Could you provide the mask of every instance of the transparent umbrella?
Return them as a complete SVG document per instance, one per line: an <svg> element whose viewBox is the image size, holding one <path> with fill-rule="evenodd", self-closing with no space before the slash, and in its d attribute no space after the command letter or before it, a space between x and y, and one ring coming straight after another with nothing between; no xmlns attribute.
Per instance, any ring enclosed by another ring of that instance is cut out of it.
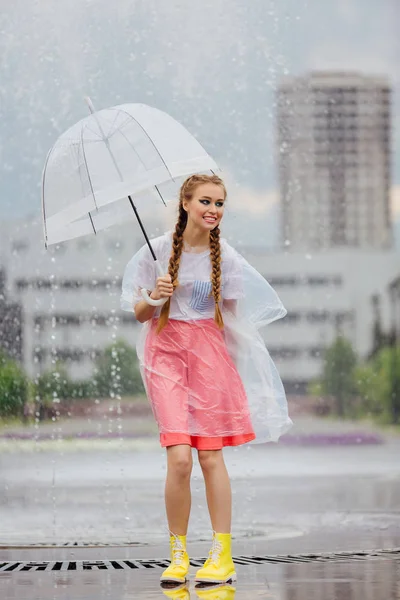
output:
<svg viewBox="0 0 400 600"><path fill-rule="evenodd" d="M95 234L99 231L132 218L137 220L155 261L156 257L138 212L141 206L153 203L165 204L176 197L183 178L195 173L219 170L218 166L193 136L179 123L164 112L144 104L126 104L109 108L95 112L91 100L87 99L91 114L77 123L60 136L49 152L44 167L42 181L42 208L45 242L46 246L90 234ZM160 275L161 269L157 262Z"/></svg>

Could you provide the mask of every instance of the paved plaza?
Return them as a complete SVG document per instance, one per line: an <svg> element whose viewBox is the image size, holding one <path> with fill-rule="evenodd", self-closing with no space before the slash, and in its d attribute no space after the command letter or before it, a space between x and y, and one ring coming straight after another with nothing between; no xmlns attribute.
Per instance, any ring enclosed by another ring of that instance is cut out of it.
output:
<svg viewBox="0 0 400 600"><path fill-rule="evenodd" d="M168 558L168 540L163 501L165 456L153 435L122 439L1 440L0 598L5 599L86 598L161 598L167 595L185 600L207 597L211 600L236 598L317 599L387 600L399 598L400 564L400 437L378 434L368 439L373 432L358 429L360 442L351 441L348 435L357 428L325 421L299 420L293 433L298 442L227 449L225 454L232 481L234 500L233 547L239 578L236 588L196 592L193 585L193 576L197 563L207 555L211 535L201 474L196 460L193 477L193 509L189 533L189 550L193 560L191 588L177 596L160 588L158 581L162 566Z"/></svg>

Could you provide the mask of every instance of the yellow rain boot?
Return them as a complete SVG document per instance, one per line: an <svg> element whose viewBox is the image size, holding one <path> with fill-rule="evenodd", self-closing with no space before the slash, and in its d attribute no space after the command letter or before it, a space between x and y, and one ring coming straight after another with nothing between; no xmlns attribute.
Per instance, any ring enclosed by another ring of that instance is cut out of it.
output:
<svg viewBox="0 0 400 600"><path fill-rule="evenodd" d="M224 584L222 585L214 586L210 587L208 586L203 588L196 586L195 589L197 596L202 600L234 600L235 596L236 588L231 585Z"/></svg>
<svg viewBox="0 0 400 600"><path fill-rule="evenodd" d="M170 538L171 556L171 564L162 574L160 581L163 582L168 582L185 583L187 578L190 564L189 561L189 557L186 551L186 536L182 536L171 534Z"/></svg>
<svg viewBox="0 0 400 600"><path fill-rule="evenodd" d="M234 565L231 554L231 534L213 533L213 543L207 560L202 568L197 571L195 579L196 583L227 583L230 581L234 582L237 578Z"/></svg>
<svg viewBox="0 0 400 600"><path fill-rule="evenodd" d="M163 587L163 592L165 596L174 600L190 600L190 595L187 582L184 584L178 585L172 588L167 588Z"/></svg>

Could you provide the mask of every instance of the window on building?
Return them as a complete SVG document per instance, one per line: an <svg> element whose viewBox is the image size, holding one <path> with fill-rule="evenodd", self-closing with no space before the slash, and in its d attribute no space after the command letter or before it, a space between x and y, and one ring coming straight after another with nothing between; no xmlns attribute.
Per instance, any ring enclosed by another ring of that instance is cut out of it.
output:
<svg viewBox="0 0 400 600"><path fill-rule="evenodd" d="M42 328L44 326L46 319L47 318L43 315L36 315L34 318L34 326L38 328Z"/></svg>
<svg viewBox="0 0 400 600"><path fill-rule="evenodd" d="M297 276L266 276L265 279L269 282L271 286L275 287L280 286L295 287L300 284Z"/></svg>
<svg viewBox="0 0 400 600"><path fill-rule="evenodd" d="M61 348L53 347L49 348L38 346L34 348L32 355L35 362L43 363L48 358L50 358L67 362L82 362L87 359L94 360L100 356L103 352L98 348L82 348L66 347Z"/></svg>
<svg viewBox="0 0 400 600"><path fill-rule="evenodd" d="M302 354L302 349L290 346L283 346L279 347L269 346L268 350L273 358L278 358L287 360L291 360L295 358L300 358Z"/></svg>
<svg viewBox="0 0 400 600"><path fill-rule="evenodd" d="M50 290L55 285L52 281L48 280L36 280L34 283L34 287L38 288L36 289Z"/></svg>
<svg viewBox="0 0 400 600"><path fill-rule="evenodd" d="M59 286L64 289L77 289L82 287L83 285L83 281L77 280L61 280L63 281L59 282Z"/></svg>
<svg viewBox="0 0 400 600"><path fill-rule="evenodd" d="M123 324L135 324L136 322L135 314L133 312L131 313L125 313L121 315L120 319Z"/></svg>
<svg viewBox="0 0 400 600"><path fill-rule="evenodd" d="M107 315L96 314L94 315L90 315L87 320L89 321L91 325L100 326L105 326L109 325L113 315L111 315L107 316Z"/></svg>
<svg viewBox="0 0 400 600"><path fill-rule="evenodd" d="M329 278L328 278L324 276L311 276L307 278L307 284L311 286L320 286L329 285Z"/></svg>
<svg viewBox="0 0 400 600"><path fill-rule="evenodd" d="M327 322L331 319L331 314L327 311L311 311L306 314L306 318L308 322L315 323L320 323Z"/></svg>
<svg viewBox="0 0 400 600"><path fill-rule="evenodd" d="M133 313L120 313L116 314L112 313L97 314L83 313L57 313L50 315L37 314L34 318L34 326L39 329L45 326L46 323L52 323L60 327L67 326L79 326L89 324L92 326L108 327L114 323L135 324L136 320Z"/></svg>
<svg viewBox="0 0 400 600"><path fill-rule="evenodd" d="M88 350L84 350L80 348L57 348L52 350L52 355L58 359L63 361L70 362L82 362L88 354L89 352Z"/></svg>
<svg viewBox="0 0 400 600"><path fill-rule="evenodd" d="M312 347L308 348L307 352L310 358L320 358L320 359L324 358L325 353L325 349L326 350L324 346L314 346L316 347Z"/></svg>
<svg viewBox="0 0 400 600"><path fill-rule="evenodd" d="M282 323L288 323L292 324L297 323L301 320L301 314L298 312L288 312L284 319L283 318Z"/></svg>
<svg viewBox="0 0 400 600"><path fill-rule="evenodd" d="M15 286L19 292L20 291L21 291L28 288L29 284L29 282L25 279L19 279L15 281Z"/></svg>
<svg viewBox="0 0 400 600"><path fill-rule="evenodd" d="M55 316L54 314L55 324L60 325L61 325L72 326L70 325L79 326L82 322L83 318L84 317L78 314L56 314Z"/></svg>
<svg viewBox="0 0 400 600"><path fill-rule="evenodd" d="M114 279L86 280L71 279L59 280L61 281L55 280L34 278L29 280L25 278L16 279L15 286L19 291L29 288L36 289L50 289L52 288L57 289L57 287L64 289L69 289L76 290L85 287L91 289L108 289L112 287L120 288L123 280L119 277Z"/></svg>

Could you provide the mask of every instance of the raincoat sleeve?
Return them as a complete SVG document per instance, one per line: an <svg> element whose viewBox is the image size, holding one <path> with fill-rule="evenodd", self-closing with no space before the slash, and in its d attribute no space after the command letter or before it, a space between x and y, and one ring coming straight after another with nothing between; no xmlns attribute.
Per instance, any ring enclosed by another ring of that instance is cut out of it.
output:
<svg viewBox="0 0 400 600"><path fill-rule="evenodd" d="M135 305L142 299L140 292L141 289L153 290L157 279L155 264L150 252L147 246L143 246L132 258L126 266L122 282L121 309L132 313Z"/></svg>
<svg viewBox="0 0 400 600"><path fill-rule="evenodd" d="M255 269L234 249L225 242L224 243L223 249L226 257L226 280L224 285L223 294L223 299L234 299L238 300L236 307L236 314L238 319L242 319L249 322L258 329L276 320L284 317L287 312L276 292L259 272Z"/></svg>

